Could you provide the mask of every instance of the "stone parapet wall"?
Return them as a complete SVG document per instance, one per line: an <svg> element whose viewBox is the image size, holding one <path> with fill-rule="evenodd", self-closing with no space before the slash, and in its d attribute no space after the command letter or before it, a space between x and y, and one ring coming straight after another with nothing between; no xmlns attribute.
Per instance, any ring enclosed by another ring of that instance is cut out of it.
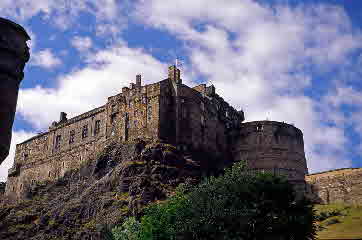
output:
<svg viewBox="0 0 362 240"><path fill-rule="evenodd" d="M331 203L355 203L362 204L362 168L347 168L307 175L305 179L308 184L308 188L306 190L306 195L311 199L317 202L328 204Z"/></svg>

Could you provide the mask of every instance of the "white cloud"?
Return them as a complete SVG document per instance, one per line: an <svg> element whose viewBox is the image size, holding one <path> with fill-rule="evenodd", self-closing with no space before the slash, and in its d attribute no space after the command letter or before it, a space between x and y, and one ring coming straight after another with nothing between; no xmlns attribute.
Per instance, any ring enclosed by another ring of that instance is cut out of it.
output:
<svg viewBox="0 0 362 240"><path fill-rule="evenodd" d="M126 3L126 1L121 4L116 0L96 0L98 1L88 0L71 1L57 0L0 0L0 14L5 17L18 21L23 22L37 15L41 15L44 20L53 24L63 30L67 29L72 25L77 24L77 20L81 13L87 13L92 15L96 18L97 24L104 24L104 22L112 23L117 25L120 32L124 20L121 13L122 9Z"/></svg>
<svg viewBox="0 0 362 240"><path fill-rule="evenodd" d="M32 65L42 67L47 69L51 69L58 66L62 63L60 59L61 58L56 57L50 49L46 49L37 52L33 52L32 55L32 57L30 63Z"/></svg>
<svg viewBox="0 0 362 240"><path fill-rule="evenodd" d="M0 182L2 182L6 181L8 173L8 169L12 167L13 165L15 153L15 148L17 143L18 144L26 140L35 135L34 133L28 132L21 130L23 131L16 131L12 133L12 139L9 154L8 156L0 166Z"/></svg>
<svg viewBox="0 0 362 240"><path fill-rule="evenodd" d="M143 82L148 83L158 81L167 78L167 66L161 63L157 60L140 49L131 49L123 44L119 44L107 49L96 52L94 55L89 55L87 59L87 65L83 68L70 73L57 79L58 86L55 88L44 88L40 86L24 89L20 89L19 94L18 107L17 111L37 129L46 130L52 121L58 120L60 111L64 111L68 113L68 117L72 117L102 105L106 103L107 97L120 93L123 86L129 86L129 82L135 82L135 76L140 72L143 76Z"/></svg>
<svg viewBox="0 0 362 240"><path fill-rule="evenodd" d="M286 5L277 5L272 7L249 0L244 1L230 0L227 5L223 1L211 0L167 2L160 0L152 0L139 3L135 17L146 24L165 30L188 43L190 69L205 77L216 86L218 92L233 105L244 109L248 121L264 119L278 120L293 123L304 131L306 155L310 172L350 166L352 162L347 159L345 147L350 140L344 135L344 125L329 124L343 121L343 113L332 111L327 102L305 95L305 91L314 87L317 82L315 73L326 75L334 71L341 71L349 63L350 55L362 47L362 36L359 30L353 29L349 18L342 8L326 4L313 4L290 7ZM324 83L328 89L335 86L331 81Z"/></svg>
<svg viewBox="0 0 362 240"><path fill-rule="evenodd" d="M75 36L71 41L72 46L74 46L77 50L82 52L87 50L91 48L92 46L92 39L89 37L85 37Z"/></svg>

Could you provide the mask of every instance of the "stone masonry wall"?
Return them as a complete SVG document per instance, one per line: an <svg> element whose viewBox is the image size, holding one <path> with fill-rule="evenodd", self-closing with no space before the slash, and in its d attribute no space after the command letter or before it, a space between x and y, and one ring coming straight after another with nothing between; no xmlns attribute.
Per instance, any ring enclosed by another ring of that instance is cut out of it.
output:
<svg viewBox="0 0 362 240"><path fill-rule="evenodd" d="M9 171L6 189L6 195L10 197L20 197L23 193L32 183L40 181L52 181L62 176L66 171L77 168L85 161L92 157L103 148L106 143L105 132L106 134L106 126L105 121L106 119L104 107L100 107L71 119L54 125L50 128L49 132L38 135L22 143L17 145L16 150L14 165ZM95 121L100 121L99 128L95 132ZM87 127L86 135L82 134L85 126Z"/></svg>
<svg viewBox="0 0 362 240"><path fill-rule="evenodd" d="M106 105L107 111L107 138L113 138L118 141L127 141L139 138L149 138L154 139L159 137L159 107L161 82L156 83L144 86L133 84L132 83L130 88L124 87L121 93L115 96L109 97L108 102Z"/></svg>
<svg viewBox="0 0 362 240"><path fill-rule="evenodd" d="M306 191L306 195L314 201L327 204L332 203L342 203L362 204L362 168L347 168L345 169L341 169L319 173L307 175L305 179L308 184Z"/></svg>
<svg viewBox="0 0 362 240"><path fill-rule="evenodd" d="M270 121L256 121L255 122L242 123L240 134L233 147L233 153L235 161L245 160L249 168L256 171L260 170L277 174L282 174L287 176L290 181L299 181L304 182L304 176L308 173L304 150L303 134L300 130L293 126L285 123Z"/></svg>

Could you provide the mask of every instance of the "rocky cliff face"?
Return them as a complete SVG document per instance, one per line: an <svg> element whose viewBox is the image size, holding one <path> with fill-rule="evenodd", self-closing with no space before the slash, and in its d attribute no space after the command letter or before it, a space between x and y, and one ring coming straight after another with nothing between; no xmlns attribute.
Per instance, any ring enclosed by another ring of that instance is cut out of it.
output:
<svg viewBox="0 0 362 240"><path fill-rule="evenodd" d="M141 214L145 205L155 201L161 201L172 195L176 186L183 182L196 183L200 180L202 161L194 161L195 157L191 154L186 155L176 150L174 146L162 143L146 143L141 141L134 144L111 144L100 153L97 158L77 170L68 173L62 178L55 182L41 182L35 183L24 193L27 200L14 204L6 203L0 210L0 239L91 239L102 239L102 229L106 226L111 226L121 222L128 216Z"/></svg>
<svg viewBox="0 0 362 240"><path fill-rule="evenodd" d="M307 175L306 178L306 182L308 183L308 187L306 192L308 197L316 202L322 203L324 204L335 203L362 204L362 168L348 168L346 169L341 169L325 172Z"/></svg>
<svg viewBox="0 0 362 240"><path fill-rule="evenodd" d="M0 205L1 203L5 192L6 184L7 183L2 182L0 182Z"/></svg>

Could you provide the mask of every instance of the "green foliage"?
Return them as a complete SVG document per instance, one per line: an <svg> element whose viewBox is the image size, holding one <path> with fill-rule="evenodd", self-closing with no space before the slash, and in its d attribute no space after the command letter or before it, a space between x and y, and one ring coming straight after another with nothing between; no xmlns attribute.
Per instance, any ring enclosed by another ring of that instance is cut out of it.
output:
<svg viewBox="0 0 362 240"><path fill-rule="evenodd" d="M116 227L112 229L113 239L116 240L135 240L140 239L140 233L139 235L140 229L140 224L134 217L130 217L124 222L122 226Z"/></svg>
<svg viewBox="0 0 362 240"><path fill-rule="evenodd" d="M207 178L196 187L184 185L178 188L175 195L164 203L151 205L146 211L145 215L141 218L139 230L131 233L140 236L136 239L155 239L159 240L174 239L264 239L309 239L315 239L314 211L312 206L305 200L295 201L295 195L292 187L285 178L275 176L268 174L249 174L245 172L243 163L237 163L230 169L226 169L224 176Z"/></svg>
<svg viewBox="0 0 362 240"><path fill-rule="evenodd" d="M362 239L362 206L356 205L352 205L344 203L335 203L331 204L315 205L313 209L316 209L317 217L321 215L324 216L328 216L328 218L324 220L318 219L318 238L323 239Z"/></svg>
<svg viewBox="0 0 362 240"><path fill-rule="evenodd" d="M323 221L331 217L344 215L342 214L342 210L338 209L335 209L331 211L323 211L317 214L316 215L315 217L316 221Z"/></svg>

